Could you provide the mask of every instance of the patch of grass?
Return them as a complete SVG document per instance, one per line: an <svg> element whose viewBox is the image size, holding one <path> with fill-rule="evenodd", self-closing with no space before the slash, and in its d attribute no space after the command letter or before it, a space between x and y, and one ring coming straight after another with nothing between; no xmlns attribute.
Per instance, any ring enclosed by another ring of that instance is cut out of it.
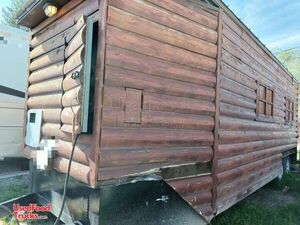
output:
<svg viewBox="0 0 300 225"><path fill-rule="evenodd" d="M16 220L14 220L10 217L2 217L4 218L0 218L0 225L16 225L18 224L14 221Z"/></svg>
<svg viewBox="0 0 300 225"><path fill-rule="evenodd" d="M291 192L295 194L300 194L300 174L290 173L284 175L281 181L277 180L275 180L269 184L269 188L270 187L275 190L283 190L286 186L289 187L289 192Z"/></svg>
<svg viewBox="0 0 300 225"><path fill-rule="evenodd" d="M250 198L246 199L218 216L212 221L211 225L278 225L293 225L300 224L300 174L286 174L281 181L274 181L265 188L281 191L287 186L289 187L288 193L296 197L296 202L285 204L280 204L275 207L267 207L264 205L257 202L250 201Z"/></svg>
<svg viewBox="0 0 300 225"><path fill-rule="evenodd" d="M5 181L1 181L0 184L0 191L1 189L0 196L0 202L2 202L18 197L28 193L28 186L26 182L24 182L20 181L20 178L17 178L17 180Z"/></svg>

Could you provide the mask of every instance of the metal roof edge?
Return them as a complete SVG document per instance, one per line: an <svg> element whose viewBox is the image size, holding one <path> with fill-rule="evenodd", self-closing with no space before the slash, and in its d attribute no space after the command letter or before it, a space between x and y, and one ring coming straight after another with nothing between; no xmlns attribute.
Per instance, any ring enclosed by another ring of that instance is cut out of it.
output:
<svg viewBox="0 0 300 225"><path fill-rule="evenodd" d="M42 1L40 0L33 0L29 1L25 6L24 9L18 12L17 15L17 24L21 24L20 23L26 16L28 14Z"/></svg>

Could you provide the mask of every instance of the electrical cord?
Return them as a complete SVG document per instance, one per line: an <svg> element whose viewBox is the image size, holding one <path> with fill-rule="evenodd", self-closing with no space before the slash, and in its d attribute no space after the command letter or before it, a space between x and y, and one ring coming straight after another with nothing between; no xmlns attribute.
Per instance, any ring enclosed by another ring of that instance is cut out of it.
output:
<svg viewBox="0 0 300 225"><path fill-rule="evenodd" d="M59 222L61 218L64 208L66 200L67 189L70 176L71 167L73 159L75 148L77 142L80 135L81 134L77 134L73 143L72 149L69 161L67 174L66 175L64 186L62 202L61 208L58 216L54 224L54 225L58 225Z"/></svg>

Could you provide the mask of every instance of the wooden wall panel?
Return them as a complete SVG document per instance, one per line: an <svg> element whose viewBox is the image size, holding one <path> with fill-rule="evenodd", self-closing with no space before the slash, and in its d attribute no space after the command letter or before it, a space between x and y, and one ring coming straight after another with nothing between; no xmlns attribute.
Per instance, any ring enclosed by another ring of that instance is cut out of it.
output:
<svg viewBox="0 0 300 225"><path fill-rule="evenodd" d="M57 153L57 158L55 159L54 168L60 172L65 173L67 170L68 160L70 156L72 147L72 138L69 132L72 131L72 119L73 111L79 111L78 102L80 102L79 98L74 99L74 95L77 96L80 91L78 82L70 80L70 73L74 68L79 69L76 56L72 63L65 64L67 57L72 58L72 53L82 44L79 40L85 34L84 21L79 19L83 15L88 16L98 10L98 1L91 0L81 1L75 0L65 6L68 7L74 3L74 8L64 11L68 13L60 16L60 18L54 21L46 20L47 27L40 29L42 25L32 29L34 32L31 42L30 61L30 70L28 82L29 84L27 92L28 93L27 106L28 109L40 109L43 111L42 132L42 139L51 139L55 138L58 142L56 147ZM74 165L71 171L71 176L83 182L90 184L90 164L91 144L93 140L87 135L81 135L75 149L74 160ZM66 42L69 42L73 40L70 46L66 47ZM70 108L71 104L74 108Z"/></svg>
<svg viewBox="0 0 300 225"><path fill-rule="evenodd" d="M126 96L125 115L125 123L133 123L140 124L141 122L142 101L142 90L129 88L126 88L125 93L126 91Z"/></svg>
<svg viewBox="0 0 300 225"><path fill-rule="evenodd" d="M212 215L213 211L211 203L212 199L212 194L211 190L213 186L213 181L211 176L199 176L197 177L187 178L183 179L179 179L167 180L167 183L176 191L191 205L198 211L199 211L204 214L202 215L208 216Z"/></svg>
<svg viewBox="0 0 300 225"><path fill-rule="evenodd" d="M218 11L210 11L195 3L183 1L176 1L134 0L129 2L124 0L108 0L108 9L106 39L106 57L103 102L101 125L101 138L98 180L102 181L158 169L169 166L211 162L213 156L214 130L215 125L216 67L218 33L217 31ZM177 178L175 189L178 182L192 185L193 189L188 189L182 195L195 209L211 215L212 211L212 179L207 173L204 178L198 173L192 178ZM210 183L203 186L197 184L203 180ZM248 96L252 98L253 94L249 89Z"/></svg>
<svg viewBox="0 0 300 225"><path fill-rule="evenodd" d="M217 200L216 209L218 214L222 212L270 181L282 172L282 153L288 150L295 149L297 144L297 132L296 123L289 125L285 123L285 99L289 94L297 105L297 94L298 86L282 68L261 49L255 42L235 21L225 14L222 26L223 26L221 61L220 123L218 157L219 155L217 177ZM256 109L257 107L258 83L266 85L274 90L274 113L273 120L269 121L261 121L257 118Z"/></svg>
<svg viewBox="0 0 300 225"><path fill-rule="evenodd" d="M97 95L95 110L94 135L81 135L75 148L74 161L71 173L73 177L94 187L98 182L151 171L157 171L164 167L192 164L214 163L213 174L195 174L190 177L176 177L167 181L183 198L197 210L209 216L223 211L262 186L280 174L282 153L296 147L298 117L292 125L285 124L285 105L287 92L297 105L298 86L288 74L231 18L225 13L222 19L219 11L194 1L180 0L106 0L101 2L103 15L100 27L100 45L101 53L98 57L97 68L102 74L96 79ZM99 1L91 0L82 1L76 0L74 9L68 10L56 20L48 20L35 28L31 42L30 69L27 105L28 109L43 109L42 138L58 138L58 156L55 160L55 169L61 172L66 172L72 141L72 135L73 111L80 112L80 83L70 78L74 70L82 70L82 37L85 33L84 22L79 19L83 15L90 15L97 10ZM274 121L259 121L256 114L257 102L258 82L269 85L274 91ZM79 129L77 120L75 129Z"/></svg>

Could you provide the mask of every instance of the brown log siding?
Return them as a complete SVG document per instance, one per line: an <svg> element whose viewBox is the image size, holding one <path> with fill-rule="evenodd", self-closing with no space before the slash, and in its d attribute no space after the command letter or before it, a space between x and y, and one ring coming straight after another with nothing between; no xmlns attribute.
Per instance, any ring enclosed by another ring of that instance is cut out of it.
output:
<svg viewBox="0 0 300 225"><path fill-rule="evenodd" d="M298 85L288 73L232 18L226 13L221 13L217 10L192 1L180 0L103 0L100 7L99 42L97 64L94 125L94 135L81 135L75 148L74 161L71 172L72 177L93 187L104 181L149 171L163 167L178 165L211 162L213 168L210 174L195 174L191 177L172 178L167 181L187 202L207 216L222 212L267 183L280 174L282 153L297 146L297 115L294 124L285 124L285 100L287 92L290 99L297 103ZM80 98L73 99L81 92L80 83L70 78L73 71L82 69L80 56L82 49L80 39L83 24L78 20L83 15L90 15L99 9L98 0L73 0L66 5L65 13L56 20L48 19L32 30L27 97L27 109L43 109L42 137L59 139L57 156L54 162L54 168L61 173L66 173L72 145L72 110L80 112ZM272 121L261 121L257 116L257 94L258 82L266 85L274 90L274 116ZM65 48L65 42L73 39L73 43ZM77 130L79 124L75 120ZM29 152L26 146L24 152Z"/></svg>
<svg viewBox="0 0 300 225"><path fill-rule="evenodd" d="M217 29L217 12L211 13L202 8L198 8L196 3L194 9L182 1L172 1L136 0L132 1L116 0L108 0L108 9L106 39L106 61L104 87L99 165L99 181L130 175L166 166L211 161L213 155L215 102L217 42L218 38ZM196 177L169 181L170 185L176 189L180 185L190 184L194 189L186 189L182 195L195 209L203 211L207 214L211 214L212 210L212 180L210 176ZM128 104L128 88L142 94L142 102L140 111L135 110L133 124L126 119L127 111L131 107L140 105L135 103Z"/></svg>
<svg viewBox="0 0 300 225"><path fill-rule="evenodd" d="M296 103L297 95L298 85L292 81L291 77L268 56L240 26L235 23L236 22L225 13L223 23L221 63L220 122L218 155L217 206L217 213L220 213L268 182L280 174L282 153L287 150L295 148L297 143L297 136L296 123L292 125L286 125L284 120L285 100L287 92L294 97ZM275 94L274 103L274 119L270 122L265 122L257 120L256 109L257 90L258 86L257 81L273 88Z"/></svg>
<svg viewBox="0 0 300 225"><path fill-rule="evenodd" d="M83 1L72 1L64 7L66 14L62 15L57 21L47 23L47 20L32 30L33 34L30 44L30 61L28 82L29 84L27 92L28 96L27 101L27 110L34 109L42 109L43 113L42 132L42 138L54 138L58 140L57 149L57 157L54 162L54 168L58 171L64 173L67 171L68 161L71 152L72 142L72 138L70 133L64 132L66 130L71 130L72 119L69 108L67 106L71 105L70 100L72 93L78 91L77 84L64 78L69 76L64 71L64 62L68 56L67 54L71 51L70 47L65 49L65 41L70 41L76 34L83 24L81 22L77 23L82 15L90 15L98 9L98 2L93 0ZM91 152L92 136L82 135L79 139L78 143L75 149L74 162L72 165L71 176L85 183L90 183L90 174ZM28 151L27 146L24 151ZM77 110L75 105L74 110Z"/></svg>

